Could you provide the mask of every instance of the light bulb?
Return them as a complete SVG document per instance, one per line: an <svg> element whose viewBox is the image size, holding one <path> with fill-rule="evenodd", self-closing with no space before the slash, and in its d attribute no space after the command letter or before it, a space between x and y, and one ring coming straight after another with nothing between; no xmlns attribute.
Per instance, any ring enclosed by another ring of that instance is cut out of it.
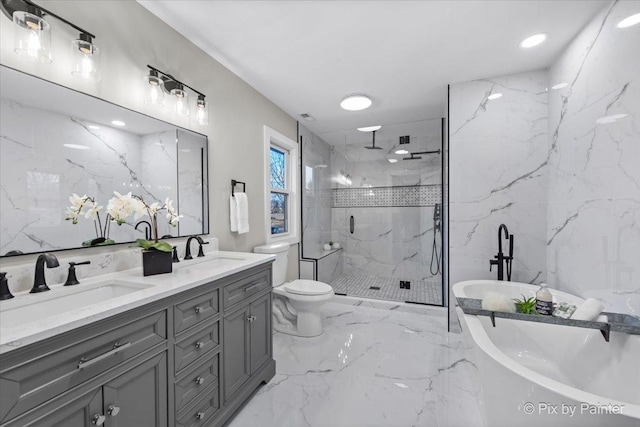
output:
<svg viewBox="0 0 640 427"><path fill-rule="evenodd" d="M41 48L41 44L39 32L35 30L29 31L28 50L28 55L35 58L37 57Z"/></svg>
<svg viewBox="0 0 640 427"><path fill-rule="evenodd" d="M85 56L81 61L82 73L87 79L94 70L93 63L92 61L89 57Z"/></svg>

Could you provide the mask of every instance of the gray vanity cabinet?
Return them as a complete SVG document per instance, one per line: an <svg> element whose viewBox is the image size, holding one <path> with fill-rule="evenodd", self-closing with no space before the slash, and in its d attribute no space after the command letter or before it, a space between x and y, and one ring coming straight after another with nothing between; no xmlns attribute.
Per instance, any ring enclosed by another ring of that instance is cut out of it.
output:
<svg viewBox="0 0 640 427"><path fill-rule="evenodd" d="M210 427L224 424L261 383L269 381L275 374L275 362L272 358L271 301L271 263L266 263L178 294L21 348L0 356L0 427L36 426L91 427L98 425L109 427Z"/></svg>
<svg viewBox="0 0 640 427"><path fill-rule="evenodd" d="M271 336L271 294L267 293L225 315L224 320L224 370L223 374L225 380L224 395L225 403L229 400L239 388L241 388L248 379L271 358L272 353Z"/></svg>

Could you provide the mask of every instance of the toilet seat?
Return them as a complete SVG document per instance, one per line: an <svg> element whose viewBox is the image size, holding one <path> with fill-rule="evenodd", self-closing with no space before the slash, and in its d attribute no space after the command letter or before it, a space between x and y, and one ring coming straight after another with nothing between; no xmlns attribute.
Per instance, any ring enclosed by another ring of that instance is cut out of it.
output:
<svg viewBox="0 0 640 427"><path fill-rule="evenodd" d="M310 280L305 280L299 279L285 284L284 288L287 293L310 296L319 295L325 295L331 293L334 289L329 285L322 282Z"/></svg>

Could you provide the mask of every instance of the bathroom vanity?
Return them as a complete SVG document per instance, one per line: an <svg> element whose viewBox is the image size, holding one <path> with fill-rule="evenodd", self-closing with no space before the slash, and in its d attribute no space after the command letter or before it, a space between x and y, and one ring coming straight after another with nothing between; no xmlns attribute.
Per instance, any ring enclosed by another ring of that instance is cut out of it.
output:
<svg viewBox="0 0 640 427"><path fill-rule="evenodd" d="M112 427L213 426L222 425L248 398L260 383L267 382L275 375L275 362L272 357L271 301L272 257L243 253L244 259L233 262L233 257L214 257L198 263L181 265L171 274L143 278L138 269L113 274L106 279L129 281L148 286L136 292L63 315L53 316L50 321L31 324L23 328L2 329L0 364L0 426L62 426L69 427L102 425ZM33 297L25 294L14 299Z"/></svg>

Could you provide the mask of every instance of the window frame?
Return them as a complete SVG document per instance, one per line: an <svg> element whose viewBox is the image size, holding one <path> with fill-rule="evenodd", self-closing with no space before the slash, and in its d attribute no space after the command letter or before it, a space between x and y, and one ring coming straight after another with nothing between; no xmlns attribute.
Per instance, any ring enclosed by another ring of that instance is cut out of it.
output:
<svg viewBox="0 0 640 427"><path fill-rule="evenodd" d="M299 221L298 216L298 201L297 192L299 169L299 151L298 144L289 138L265 125L264 128L264 180L265 195L264 199L265 213L265 234L266 242L287 242L291 244L295 244L299 243L299 238L298 227ZM287 221L287 232L275 234L271 234L271 193L285 194L287 202L285 208L285 217ZM285 181L284 189L275 188L271 187L271 167L270 160L272 147L281 152L285 153Z"/></svg>

